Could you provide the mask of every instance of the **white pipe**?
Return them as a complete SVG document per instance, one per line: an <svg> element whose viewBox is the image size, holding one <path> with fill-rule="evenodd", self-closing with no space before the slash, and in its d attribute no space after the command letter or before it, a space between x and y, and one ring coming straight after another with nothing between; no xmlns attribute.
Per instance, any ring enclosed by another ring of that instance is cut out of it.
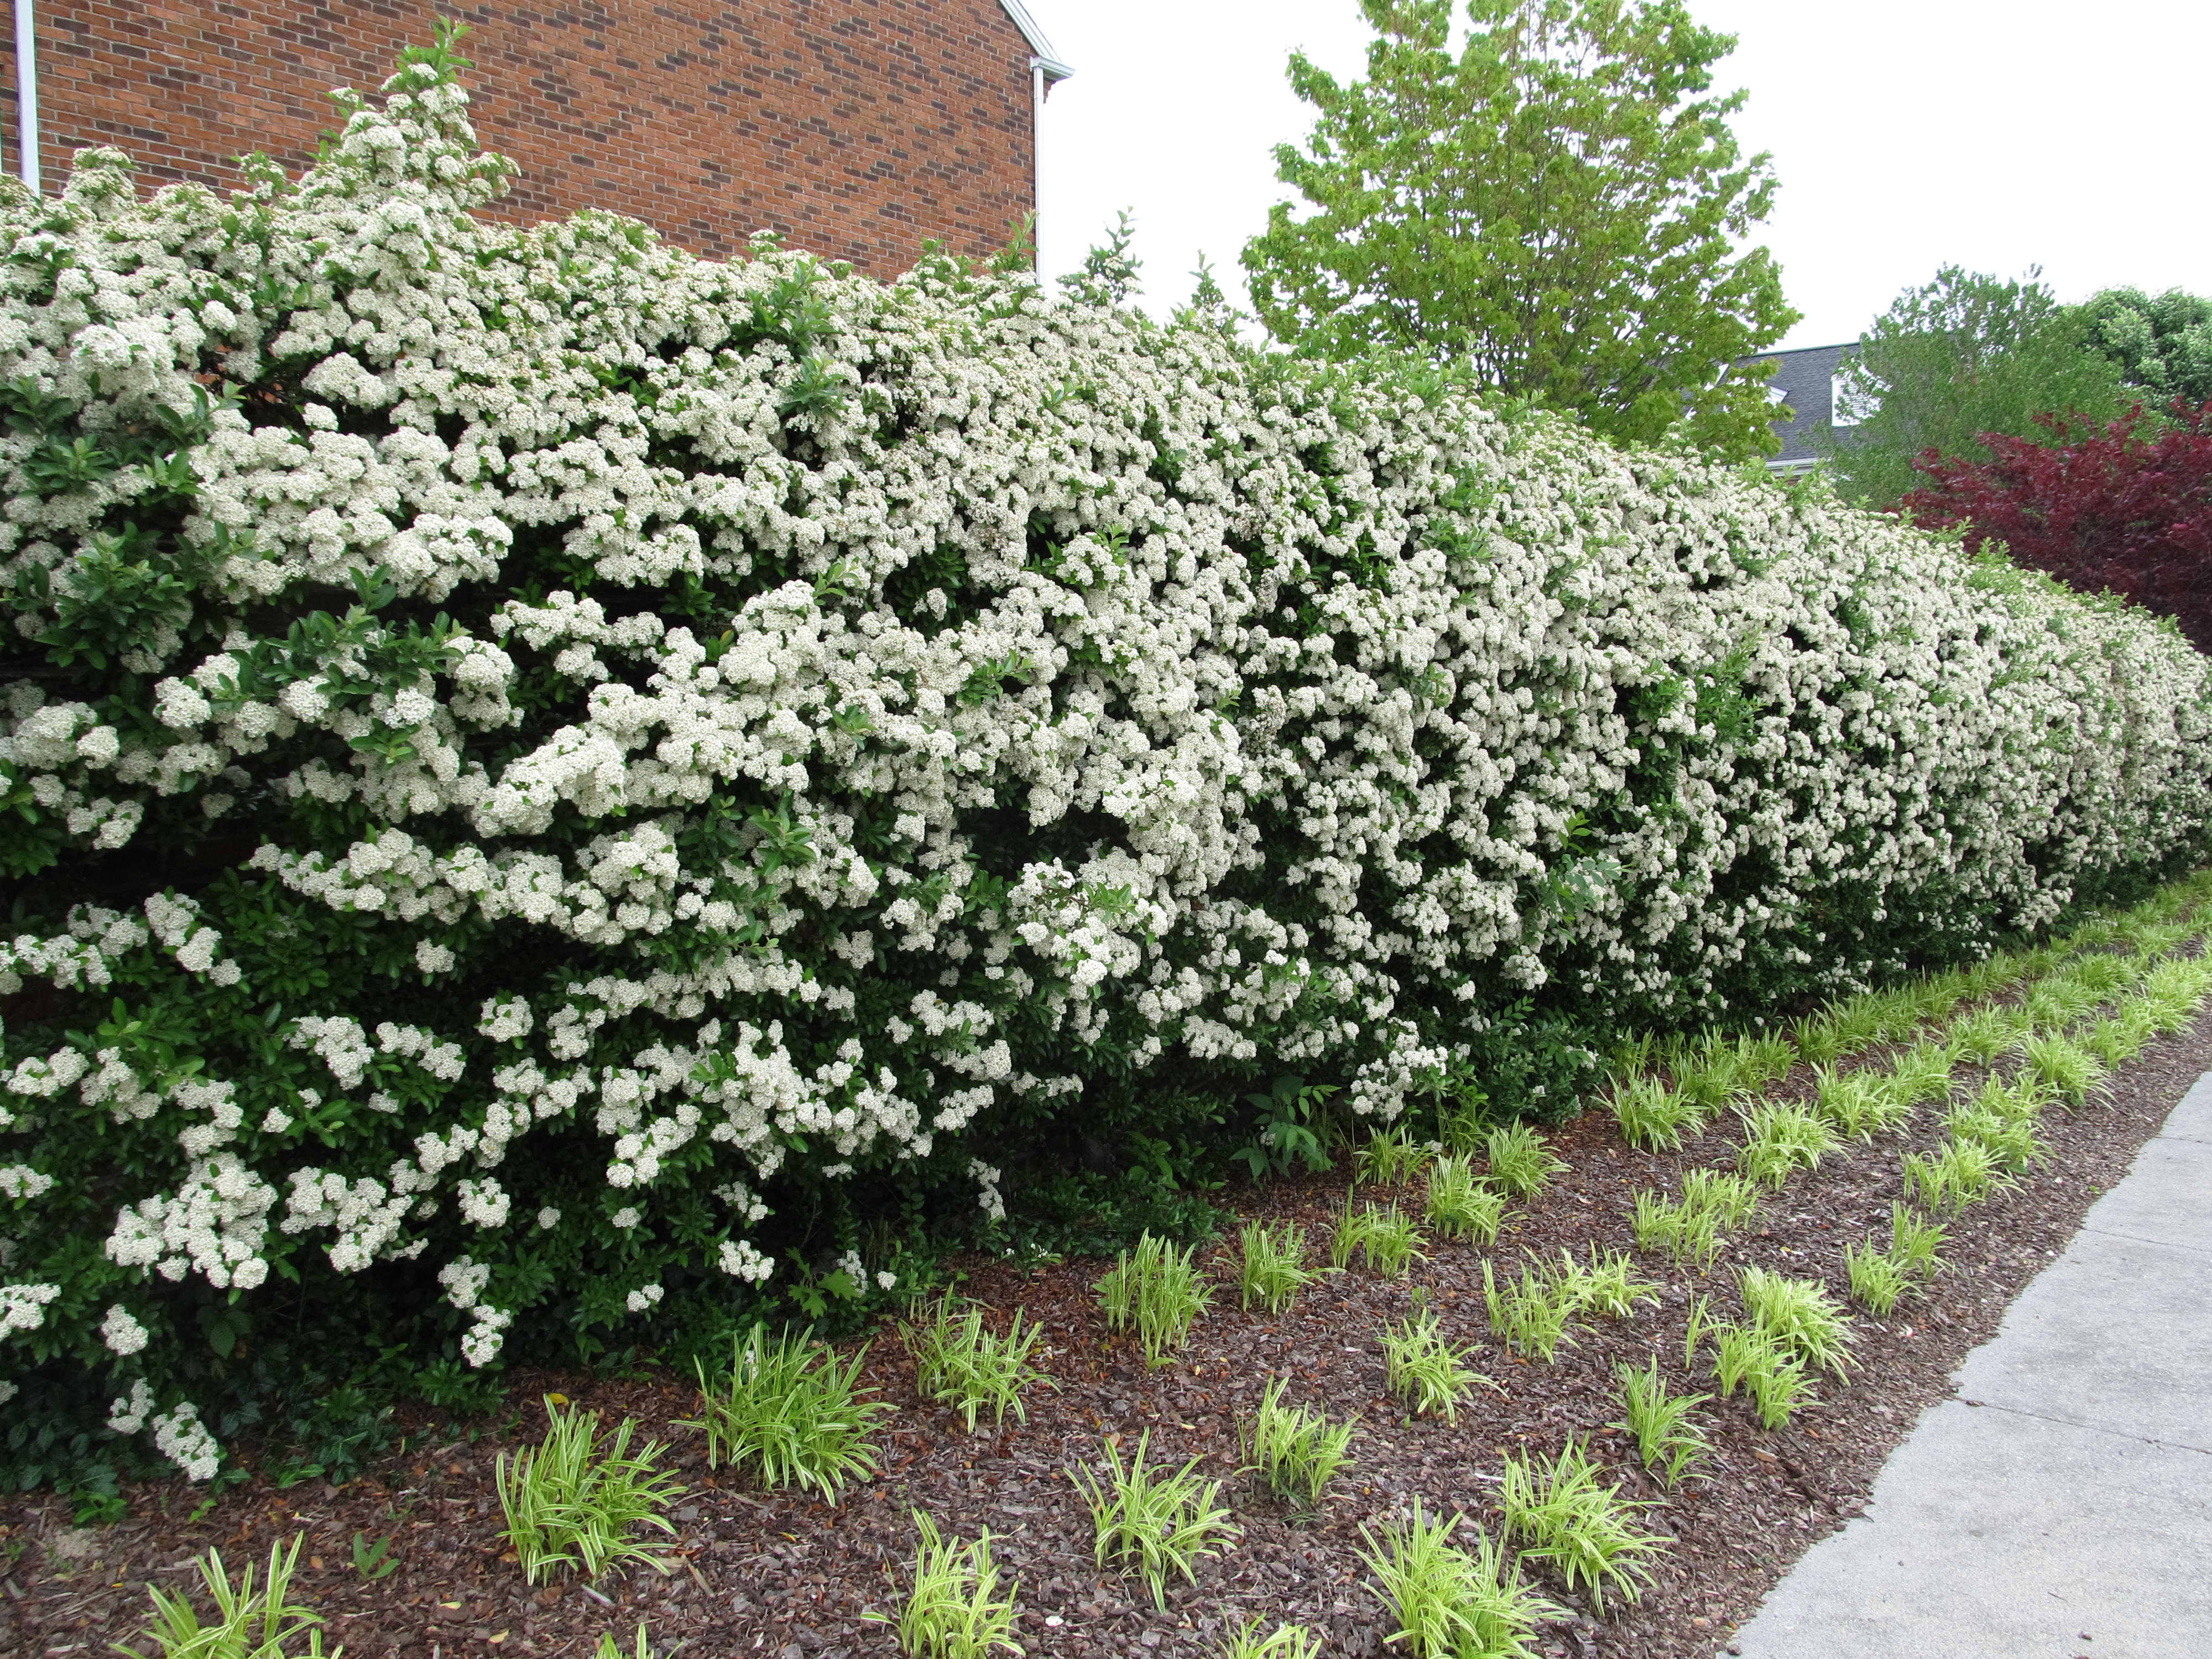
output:
<svg viewBox="0 0 2212 1659"><path fill-rule="evenodd" d="M19 137L19 172L22 181L34 195L40 193L40 126L38 100L37 52L33 0L13 0L15 27Z"/></svg>
<svg viewBox="0 0 2212 1659"><path fill-rule="evenodd" d="M1032 170L1033 173L1031 236L1034 270L1041 275L1045 268L1042 251L1042 129L1047 88L1045 60L1033 56L1030 60L1032 83Z"/></svg>

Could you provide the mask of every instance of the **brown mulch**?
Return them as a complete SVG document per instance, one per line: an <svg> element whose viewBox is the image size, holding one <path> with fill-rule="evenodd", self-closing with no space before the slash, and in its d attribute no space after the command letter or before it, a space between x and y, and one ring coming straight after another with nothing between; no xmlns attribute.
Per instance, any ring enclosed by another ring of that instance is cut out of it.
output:
<svg viewBox="0 0 2212 1659"><path fill-rule="evenodd" d="M1176 1364L1150 1372L1126 1340L1108 1340L1095 1307L1096 1262L1072 1261L1024 1273L1006 1263L971 1262L969 1292L1042 1322L1055 1391L1033 1390L1027 1424L968 1437L951 1414L915 1399L911 1367L895 1339L873 1344L866 1374L900 1410L882 1441L884 1469L836 1507L709 1474L696 1433L672 1425L696 1408L693 1390L677 1382L532 1374L512 1378L518 1402L552 1388L667 1440L690 1488L678 1502L672 1569L532 1589L501 1545L491 1475L500 1430L417 1422L400 1453L346 1487L246 1484L199 1516L203 1492L179 1483L129 1491L134 1519L100 1530L72 1527L67 1504L47 1497L0 1507L0 1653L102 1653L145 1629L147 1583L198 1588L191 1559L214 1545L234 1569L304 1530L298 1589L351 1656L590 1656L608 1629L629 1646L643 1620L656 1652L822 1659L896 1653L893 1635L864 1612L896 1613L919 1507L963 1537L989 1527L1025 1608L1017 1629L1028 1653L1203 1655L1246 1616L1301 1623L1327 1636L1328 1654L1378 1655L1389 1626L1358 1557L1361 1528L1421 1498L1431 1512L1461 1509L1493 1531L1501 1455L1522 1445L1547 1453L1581 1433L1675 1541L1640 1603L1593 1617L1554 1581L1539 1586L1577 1614L1542 1630L1544 1653L1680 1659L1713 1655L1800 1553L1859 1510L1883 1461L2035 1272L2057 1253L2212 1058L2212 1012L2121 1070L2109 1108L2045 1115L2053 1162L1953 1224L1947 1273L1889 1320L1857 1319L1856 1370L1844 1384L1826 1379L1787 1430L1761 1432L1741 1397L1704 1408L1717 1453L1709 1480L1667 1492L1645 1478L1611 1423L1613 1364L1658 1352L1675 1389L1711 1388L1680 1362L1686 1308L1701 1288L1732 1307L1732 1269L1756 1262L1845 1290L1841 1243L1886 1227L1904 1152L1939 1139L1936 1115L1795 1178L1705 1275L1642 1255L1638 1266L1662 1285L1660 1306L1586 1330L1550 1364L1516 1359L1491 1337L1480 1297L1483 1255L1510 1270L1528 1253L1632 1245L1632 1192L1730 1156L1721 1129L1674 1157L1626 1149L1607 1116L1590 1114L1552 1137L1571 1169L1536 1200L1516 1206L1495 1250L1432 1240L1410 1280L1383 1282L1355 1270L1314 1287L1281 1319L1240 1312L1230 1285ZM1235 1504L1243 1537L1155 1608L1143 1583L1096 1566L1088 1520L1064 1470L1099 1458L1102 1437L1150 1429L1156 1455L1200 1458ZM1274 1374L1291 1377L1291 1398L1361 1419L1353 1455L1316 1518L1303 1521L1238 1481L1236 1423ZM1499 1390L1480 1390L1456 1425L1406 1418L1385 1394L1377 1330L1408 1312L1416 1285ZM1268 1188L1247 1213L1296 1217L1320 1250L1344 1192L1340 1176ZM354 1571L354 1536L392 1539L398 1570L372 1583Z"/></svg>

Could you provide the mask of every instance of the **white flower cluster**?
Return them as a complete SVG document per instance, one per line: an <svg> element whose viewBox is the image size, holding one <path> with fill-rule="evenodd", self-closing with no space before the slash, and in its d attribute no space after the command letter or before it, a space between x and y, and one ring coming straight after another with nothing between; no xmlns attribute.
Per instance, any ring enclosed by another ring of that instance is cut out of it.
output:
<svg viewBox="0 0 2212 1659"><path fill-rule="evenodd" d="M500 1353L511 1262L550 1249L629 1315L708 1262L753 1285L775 1270L757 1236L778 1183L896 1169L969 1188L984 1218L1003 1218L1011 1124L1087 1109L1158 1076L1232 1100L1258 1075L1329 1080L1376 1121L1431 1093L1518 1001L1624 1018L1710 1019L1736 999L1859 984L1929 941L1954 950L2053 916L2083 884L2198 846L2212 817L2212 679L2172 630L1837 503L1672 453L1626 453L1413 377L1364 379L1255 356L1203 319L1166 327L942 258L886 287L775 248L714 264L604 213L526 228L477 218L506 169L476 153L459 88L414 64L296 185L266 177L234 203L185 185L140 202L115 152L83 154L62 202L0 198L0 574L40 670L0 684L0 784L37 811L7 828L51 891L113 848L245 844L220 883L109 911L87 902L0 946L0 993L39 981L70 1015L18 1018L0 1041L0 1122L27 1274L87 1225L109 1234L93 1307L148 1273L250 1291L271 1267L354 1274L432 1250L472 1364ZM81 1335L154 1365L173 1340L154 1302ZM0 1288L0 1329L37 1328L56 1285ZM172 1413L164 1448L196 1469L205 1426ZM696 1200L720 1194L731 1235L696 1241Z"/></svg>
<svg viewBox="0 0 2212 1659"><path fill-rule="evenodd" d="M100 1330L105 1345L118 1357L126 1357L144 1350L149 1341L148 1329L120 1304L110 1305Z"/></svg>
<svg viewBox="0 0 2212 1659"><path fill-rule="evenodd" d="M157 1449L178 1465L191 1480L203 1482L213 1479L221 1468L222 1449L213 1433L200 1419L196 1405L185 1401L167 1413L155 1413L157 1397L145 1378L134 1378L129 1395L113 1399L106 1425L119 1435L134 1436L151 1424Z"/></svg>
<svg viewBox="0 0 2212 1659"><path fill-rule="evenodd" d="M54 1283L13 1283L0 1285L0 1340L17 1332L37 1330L44 1324L46 1309L59 1297L61 1286Z"/></svg>
<svg viewBox="0 0 2212 1659"><path fill-rule="evenodd" d="M204 1482L213 1479L221 1467L222 1449L212 1431L200 1420L197 1407L188 1401L152 1419L156 1448L183 1470L189 1480Z"/></svg>

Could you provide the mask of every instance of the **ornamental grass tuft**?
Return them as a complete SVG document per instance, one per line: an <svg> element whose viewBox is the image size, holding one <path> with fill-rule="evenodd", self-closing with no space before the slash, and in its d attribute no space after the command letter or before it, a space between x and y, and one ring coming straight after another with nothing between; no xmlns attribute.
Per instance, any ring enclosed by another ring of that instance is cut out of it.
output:
<svg viewBox="0 0 2212 1659"><path fill-rule="evenodd" d="M712 1377L695 1361L701 1395L701 1416L685 1425L704 1431L710 1469L726 1464L772 1489L792 1484L817 1492L834 1504L848 1484L871 1477L878 1465L878 1452L870 1438L878 1424L894 1411L889 1403L866 1400L858 1380L867 1351L865 1346L843 1362L825 1345L806 1335L788 1332L771 1340L759 1324L748 1335L733 1340L731 1366Z"/></svg>
<svg viewBox="0 0 2212 1659"><path fill-rule="evenodd" d="M635 1533L641 1526L672 1536L676 1528L662 1511L685 1488L654 1466L665 1447L656 1441L633 1453L629 1449L636 1423L626 1418L603 1444L597 1413L559 1407L547 1400L548 1429L541 1443L499 1455L495 1462L495 1486L507 1522L502 1535L512 1545L529 1583L557 1569L576 1570L594 1579L612 1566L635 1560L665 1572L667 1567Z"/></svg>
<svg viewBox="0 0 2212 1659"><path fill-rule="evenodd" d="M249 1564L234 1583L216 1549L193 1562L213 1604L212 1617L204 1619L186 1593L149 1583L147 1588L155 1616L141 1638L153 1643L151 1652L113 1644L113 1650L139 1659L322 1659L322 1616L310 1607L289 1602L290 1583L305 1534L295 1534L288 1551L279 1543L271 1546L264 1576L257 1589L254 1567ZM307 1645L296 1651L291 1644L304 1637Z"/></svg>
<svg viewBox="0 0 2212 1659"><path fill-rule="evenodd" d="M1011 1582L1000 1591L1000 1571L992 1554L993 1536L986 1528L973 1542L943 1537L931 1516L918 1510L912 1514L919 1536L910 1589L896 1620L872 1611L863 1615L868 1622L895 1624L902 1651L910 1659L988 1659L996 1652L1024 1653L1022 1644L1013 1638L1018 1581Z"/></svg>
<svg viewBox="0 0 2212 1659"><path fill-rule="evenodd" d="M1465 1547L1459 1540L1462 1514L1430 1518L1417 1496L1409 1517L1385 1522L1379 1535L1363 1524L1361 1556L1375 1576L1374 1592L1389 1610L1398 1628L1384 1640L1392 1648L1415 1659L1537 1659L1537 1650L1530 1645L1540 1622L1565 1616L1566 1611L1523 1585L1519 1571L1479 1526L1469 1526Z"/></svg>
<svg viewBox="0 0 2212 1659"><path fill-rule="evenodd" d="M1011 1411L1018 1423L1027 1421L1024 1390L1047 1379L1030 1358L1043 1335L1040 1326L1024 1326L1024 1315L1018 1309L1003 1336L986 1328L983 1308L971 1301L957 1309L949 1293L927 1309L920 1318L902 1327L901 1336L915 1363L917 1392L925 1399L951 1407L963 1415L967 1431L975 1432L980 1413L988 1408L999 1426Z"/></svg>
<svg viewBox="0 0 2212 1659"><path fill-rule="evenodd" d="M1529 1124L1517 1123L1492 1130L1486 1140L1490 1181L1510 1197L1527 1198L1541 1191L1569 1166L1553 1153L1541 1134Z"/></svg>
<svg viewBox="0 0 2212 1659"><path fill-rule="evenodd" d="M1147 1231L1141 1234L1134 1250L1125 1250L1098 1283L1098 1297L1109 1328L1119 1332L1134 1328L1149 1366L1156 1368L1170 1364L1172 1353L1184 1346L1195 1320L1212 1305L1212 1293L1195 1264L1195 1246L1180 1248Z"/></svg>
<svg viewBox="0 0 2212 1659"><path fill-rule="evenodd" d="M1549 1562L1571 1589L1580 1589L1601 1615L1608 1594L1634 1603L1654 1580L1649 1563L1674 1540L1641 1528L1638 1517L1649 1505L1621 1497L1619 1483L1607 1483L1580 1439L1571 1439L1559 1453L1550 1458L1508 1457L1499 1495L1507 1534L1518 1545L1523 1559Z"/></svg>
<svg viewBox="0 0 2212 1659"><path fill-rule="evenodd" d="M1439 1415L1455 1425L1458 1407L1480 1386L1496 1388L1492 1380L1468 1368L1463 1363L1473 1352L1472 1346L1454 1346L1443 1334L1436 1314L1419 1308L1403 1321L1385 1328L1382 1338L1388 1388L1414 1415Z"/></svg>
<svg viewBox="0 0 2212 1659"><path fill-rule="evenodd" d="M1425 1215L1431 1227L1444 1237L1455 1239L1472 1239L1486 1245L1495 1244L1504 1217L1504 1199L1474 1174L1472 1162L1464 1157L1439 1157L1429 1168Z"/></svg>
<svg viewBox="0 0 2212 1659"><path fill-rule="evenodd" d="M1166 1579L1173 1572L1194 1583L1194 1564L1204 1556L1222 1553L1241 1533L1226 1510L1218 1504L1219 1482L1203 1480L1196 1473L1200 1459L1194 1456L1172 1474L1146 1468L1150 1430L1146 1430L1128 1465L1121 1462L1119 1436L1109 1436L1104 1447L1109 1468L1103 1478L1085 1467L1068 1471L1092 1515L1098 1564L1116 1563L1143 1576L1159 1608L1166 1608Z"/></svg>
<svg viewBox="0 0 2212 1659"><path fill-rule="evenodd" d="M1268 1383L1255 1416L1239 1430L1246 1471L1276 1496L1310 1513L1317 1510L1329 1482L1344 1468L1353 1466L1347 1449L1357 1423L1352 1421L1333 1425L1321 1411L1283 1402L1288 1380L1278 1376Z"/></svg>
<svg viewBox="0 0 2212 1659"><path fill-rule="evenodd" d="M1305 1240L1304 1231L1295 1222L1285 1220L1273 1224L1253 1220L1245 1224L1240 1232L1240 1293L1242 1305L1248 1310L1256 1303L1273 1316L1289 1311L1299 1291L1322 1277L1321 1272L1304 1267Z"/></svg>

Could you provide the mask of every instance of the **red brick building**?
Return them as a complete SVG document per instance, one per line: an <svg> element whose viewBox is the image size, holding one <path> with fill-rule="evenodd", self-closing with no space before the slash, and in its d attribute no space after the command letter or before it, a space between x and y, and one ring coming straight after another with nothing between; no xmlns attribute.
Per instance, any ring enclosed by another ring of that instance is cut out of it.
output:
<svg viewBox="0 0 2212 1659"><path fill-rule="evenodd" d="M38 173L48 191L59 186L78 148L112 144L134 156L148 189L189 179L224 189L238 184L237 155L264 150L297 173L334 122L330 88L379 87L403 45L428 40L442 12L470 25L463 46L480 139L517 161L521 171L501 211L527 222L592 205L639 217L696 252L726 257L759 228L777 228L791 243L886 276L906 268L932 236L969 254L995 251L1035 205L1036 119L1047 87L1066 75L1020 0L568 0L467 5L420 0L17 0L18 29L34 15ZM0 78L0 118L11 164L19 155L22 82L10 44Z"/></svg>

